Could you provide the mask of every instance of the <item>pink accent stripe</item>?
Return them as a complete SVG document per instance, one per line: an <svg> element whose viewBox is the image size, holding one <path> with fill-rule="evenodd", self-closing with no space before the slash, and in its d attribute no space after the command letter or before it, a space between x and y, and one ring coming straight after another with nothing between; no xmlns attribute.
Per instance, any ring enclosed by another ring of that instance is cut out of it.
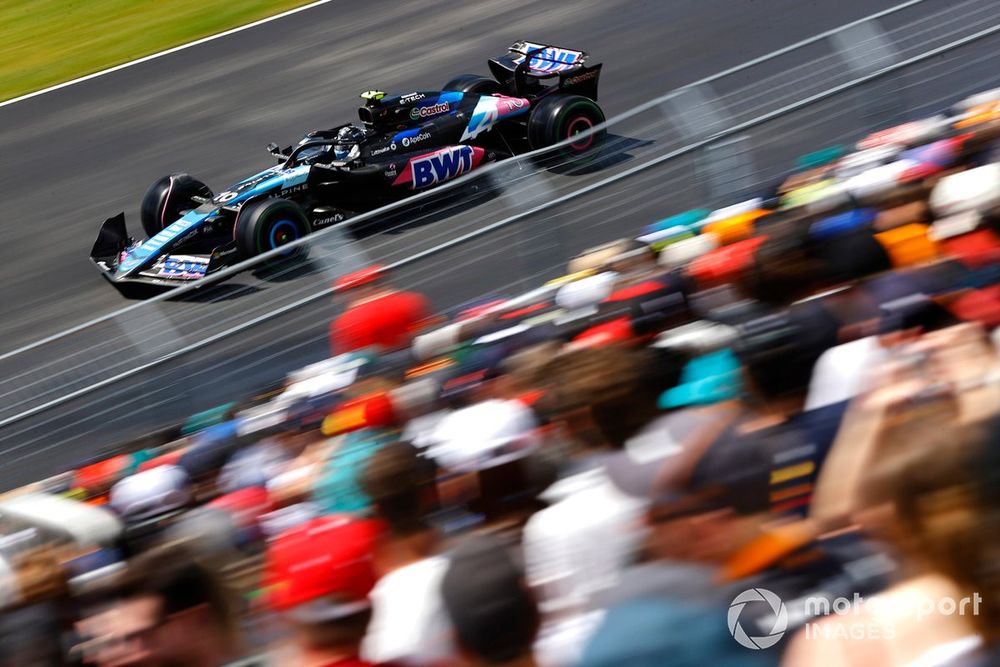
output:
<svg viewBox="0 0 1000 667"><path fill-rule="evenodd" d="M165 216L167 204L169 202L169 198L173 188L174 181L172 176L168 178L170 178L170 184L168 188L168 191L164 197L162 209L160 217L161 217L161 222L160 231L166 227L165 220Z"/></svg>

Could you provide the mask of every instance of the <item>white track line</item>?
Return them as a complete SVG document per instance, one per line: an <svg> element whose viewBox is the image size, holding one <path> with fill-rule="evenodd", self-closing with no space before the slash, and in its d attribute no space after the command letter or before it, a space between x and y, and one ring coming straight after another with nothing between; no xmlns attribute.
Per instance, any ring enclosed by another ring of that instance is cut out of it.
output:
<svg viewBox="0 0 1000 667"><path fill-rule="evenodd" d="M0 108L42 95L143 63L177 52L277 20L332 2L334 0L315 0L314 2L268 17L212 35L205 37L99 71L1 102Z"/></svg>

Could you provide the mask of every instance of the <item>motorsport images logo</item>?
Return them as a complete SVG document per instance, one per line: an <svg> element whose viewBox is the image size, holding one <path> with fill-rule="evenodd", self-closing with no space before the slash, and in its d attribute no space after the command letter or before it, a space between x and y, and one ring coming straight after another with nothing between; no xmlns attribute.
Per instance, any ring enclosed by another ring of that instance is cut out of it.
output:
<svg viewBox="0 0 1000 667"><path fill-rule="evenodd" d="M766 649L776 644L783 636L787 628L788 622L787 610L781 598L771 591L763 588L752 588L742 592L733 599L728 611L727 618L729 631L733 637L740 645L753 650ZM748 635L740 623L740 616L745 606L752 603L768 605L774 620L773 625L767 634L756 636Z"/></svg>

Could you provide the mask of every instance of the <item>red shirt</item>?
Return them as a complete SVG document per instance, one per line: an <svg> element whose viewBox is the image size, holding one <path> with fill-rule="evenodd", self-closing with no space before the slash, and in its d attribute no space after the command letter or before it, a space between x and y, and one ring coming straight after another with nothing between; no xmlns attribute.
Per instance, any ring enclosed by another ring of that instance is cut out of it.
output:
<svg viewBox="0 0 1000 667"><path fill-rule="evenodd" d="M339 354L376 345L391 349L397 349L409 344L419 322L430 315L430 304L424 296L416 293L399 291L386 294L351 306L331 323L330 340L333 354Z"/></svg>

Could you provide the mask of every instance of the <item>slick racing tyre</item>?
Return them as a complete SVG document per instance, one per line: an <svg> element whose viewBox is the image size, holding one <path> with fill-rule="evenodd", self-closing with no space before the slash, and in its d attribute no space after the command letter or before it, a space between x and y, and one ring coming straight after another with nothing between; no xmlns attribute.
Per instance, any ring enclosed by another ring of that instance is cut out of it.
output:
<svg viewBox="0 0 1000 667"><path fill-rule="evenodd" d="M191 198L195 196L213 198L213 193L205 184L185 173L175 173L164 177L155 182L144 195L141 205L140 214L142 226L147 236L152 237L182 216L185 211L198 207L198 203Z"/></svg>
<svg viewBox="0 0 1000 667"><path fill-rule="evenodd" d="M234 234L237 246L243 258L249 258L280 247L309 234L312 230L304 211L298 204L288 200L272 198L249 203L239 212L235 225ZM299 246L283 254L277 260L279 264L291 259L303 259L307 253L307 247Z"/></svg>
<svg viewBox="0 0 1000 667"><path fill-rule="evenodd" d="M544 162L555 165L571 162L577 166L583 161L588 161L596 157L607 133L603 128L572 142L573 138L604 122L605 118L602 109L591 99L574 95L556 95L542 98L532 108L527 125L527 139L532 150L545 148L566 140L571 140L552 155L545 155Z"/></svg>
<svg viewBox="0 0 1000 667"><path fill-rule="evenodd" d="M500 84L493 79L477 75L469 74L464 74L456 77L443 86L442 91L451 91L484 95L490 95L502 92Z"/></svg>

